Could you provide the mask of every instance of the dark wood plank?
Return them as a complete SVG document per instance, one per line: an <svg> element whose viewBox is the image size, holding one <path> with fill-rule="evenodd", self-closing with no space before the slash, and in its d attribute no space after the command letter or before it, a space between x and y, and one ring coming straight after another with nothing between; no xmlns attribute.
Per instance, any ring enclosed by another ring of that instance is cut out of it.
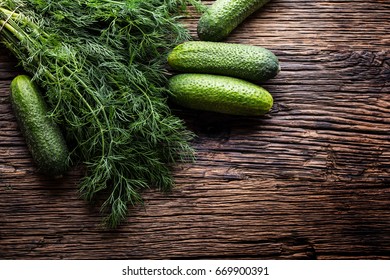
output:
<svg viewBox="0 0 390 280"><path fill-rule="evenodd" d="M145 206L131 209L127 223L116 231L106 231L99 227L100 216L97 208L78 198L77 185L83 171L76 169L62 179L50 180L37 173L16 124L8 98L10 81L20 71L15 60L4 48L0 48L0 259L95 259L182 258L339 259L390 259L390 49L390 3L386 1L336 1L273 0L262 10L254 14L231 34L227 41L264 46L274 51L281 60L282 71L277 77L263 85L274 95L275 104L269 115L259 118L237 117L173 108L175 113L182 117L198 136L193 144L197 151L197 162L179 166L174 169L177 186L170 194L162 194L155 190L144 192ZM194 15L184 20L194 37L198 16Z"/></svg>

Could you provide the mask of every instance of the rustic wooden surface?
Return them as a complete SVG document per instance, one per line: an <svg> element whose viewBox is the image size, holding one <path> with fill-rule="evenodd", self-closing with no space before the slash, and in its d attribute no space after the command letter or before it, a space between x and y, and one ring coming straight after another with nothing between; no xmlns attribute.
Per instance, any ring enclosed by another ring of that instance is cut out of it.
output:
<svg viewBox="0 0 390 280"><path fill-rule="evenodd" d="M116 231L106 231L99 228L100 216L96 208L79 199L77 195L77 183L81 175L80 171L74 170L62 180L50 180L37 174L16 123L8 100L10 80L19 72L15 60L4 47L0 48L0 259L196 259L200 258L285 259L390 259L390 4L388 0L360 1L343 1L273 0L262 10L254 14L229 37L227 41L264 46L275 52L280 58L282 71L277 77L264 85L274 96L275 104L269 115L259 118L232 117L186 110L177 112L198 136L194 143L198 158L196 163L177 167L175 174L177 187L171 194L165 195L153 190L144 193L145 205L142 209L131 209L127 223ZM185 21L195 37L196 16Z"/></svg>

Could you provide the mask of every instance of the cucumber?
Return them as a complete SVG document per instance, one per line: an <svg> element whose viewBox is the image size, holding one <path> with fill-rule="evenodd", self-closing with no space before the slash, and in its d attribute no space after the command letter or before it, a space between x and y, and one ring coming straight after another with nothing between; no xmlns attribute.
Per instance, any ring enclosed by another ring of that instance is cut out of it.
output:
<svg viewBox="0 0 390 280"><path fill-rule="evenodd" d="M198 37L204 41L220 41L224 39L242 22L251 14L266 4L270 0L216 0L204 13L199 20L197 28Z"/></svg>
<svg viewBox="0 0 390 280"><path fill-rule="evenodd" d="M19 127L34 161L40 172L54 177L64 174L68 168L69 152L65 141L58 126L48 117L47 107L36 85L32 82L31 78L25 75L19 75L12 80L11 85L11 102Z"/></svg>
<svg viewBox="0 0 390 280"><path fill-rule="evenodd" d="M231 76L255 82L263 82L274 77L279 73L280 69L278 58L269 50L262 47L249 45L218 42L192 41L187 41L175 47L168 55L168 64L175 70L190 73L200 73L217 74Z"/></svg>
<svg viewBox="0 0 390 280"><path fill-rule="evenodd" d="M273 104L273 99L270 93L263 88L250 82L244 80L226 76L208 74L187 73L176 75L169 79L168 87L172 95L172 100L176 103L184 107L201 110L210 111L233 115L254 116L262 115L268 112L271 108Z"/></svg>

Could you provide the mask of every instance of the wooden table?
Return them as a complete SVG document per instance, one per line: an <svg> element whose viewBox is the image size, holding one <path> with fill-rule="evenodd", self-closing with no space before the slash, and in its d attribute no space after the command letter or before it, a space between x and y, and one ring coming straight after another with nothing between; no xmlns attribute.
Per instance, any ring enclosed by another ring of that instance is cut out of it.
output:
<svg viewBox="0 0 390 280"><path fill-rule="evenodd" d="M227 41L263 46L272 50L280 59L282 70L278 76L264 85L273 95L275 102L273 109L267 116L258 118L236 117L186 110L176 110L198 136L193 144L197 151L197 163L178 166L174 171L177 186L173 192L165 195L153 189L144 194L145 204L143 208L131 209L127 223L114 232L99 228L100 218L99 209L78 198L77 186L82 174L77 168L60 180L50 180L37 173L17 126L9 101L9 85L12 78L20 72L15 60L4 47L0 48L0 259L218 259L390 259L390 2L386 0L362 1L337 1L273 0L233 32ZM194 37L198 17L184 20Z"/></svg>

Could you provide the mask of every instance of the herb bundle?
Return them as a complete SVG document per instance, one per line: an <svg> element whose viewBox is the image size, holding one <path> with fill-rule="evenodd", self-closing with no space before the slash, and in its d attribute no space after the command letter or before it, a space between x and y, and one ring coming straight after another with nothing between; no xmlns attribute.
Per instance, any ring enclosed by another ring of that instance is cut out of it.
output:
<svg viewBox="0 0 390 280"><path fill-rule="evenodd" d="M107 195L101 206L106 226L114 228L126 217L129 205L142 203L141 190L154 186L164 191L169 190L174 184L170 168L175 162L193 159L194 152L189 142L194 135L186 129L182 120L172 114L166 102L167 95L165 63L167 53L177 44L189 38L189 33L177 19L189 3L182 0L18 0L12 1L0 0L0 39L14 54L24 68L45 91L45 98L51 109L51 117L64 128L67 140L73 147L72 158L73 162L82 162L86 167L86 174L80 183L80 196L92 201L100 192ZM191 4L201 7L197 1L193 0Z"/></svg>

